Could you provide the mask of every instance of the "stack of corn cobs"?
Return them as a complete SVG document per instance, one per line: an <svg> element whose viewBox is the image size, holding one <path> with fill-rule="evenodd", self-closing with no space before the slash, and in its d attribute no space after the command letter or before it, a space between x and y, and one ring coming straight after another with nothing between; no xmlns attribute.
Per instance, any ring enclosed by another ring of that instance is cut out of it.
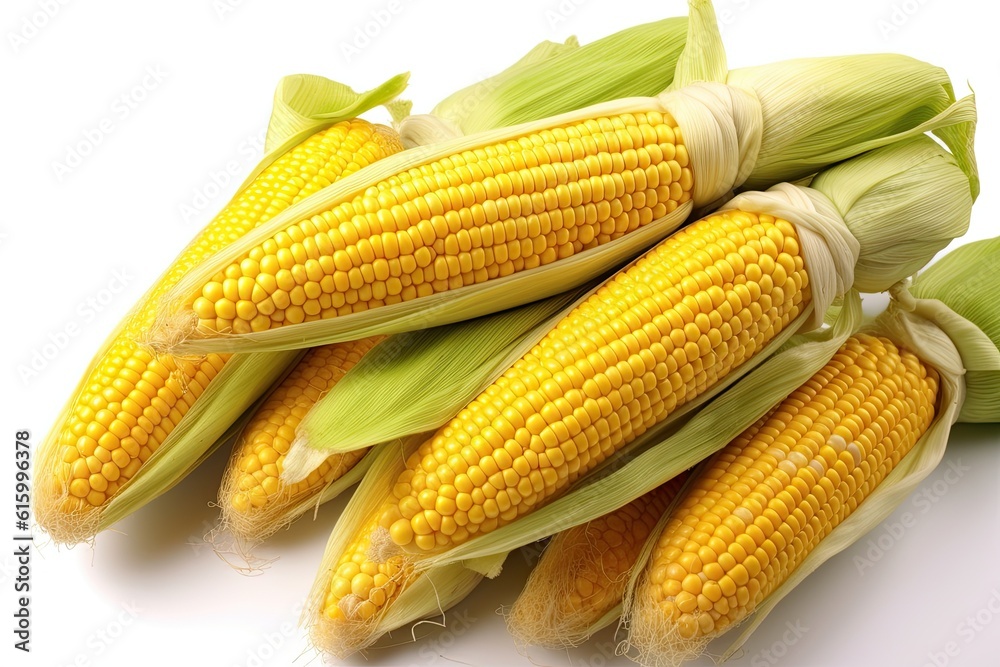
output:
<svg viewBox="0 0 1000 667"><path fill-rule="evenodd" d="M974 99L957 99L943 69L891 54L805 59L729 71L710 2L691 0L689 17L638 26L587 45L544 43L488 82L457 92L423 116L396 99L407 83L403 74L364 94L321 77L296 75L279 83L264 159L221 213L184 250L99 351L42 448L34 504L37 520L59 544L86 541L168 490L219 446L233 447L218 499L222 519L210 539L253 564L255 545L359 482L323 553L305 614L317 649L341 657L366 648L386 633L447 609L499 571L508 552L550 536L548 547L507 618L518 643L572 647L618 619L623 651L644 665L672 665L703 653L709 641L742 625L731 654L780 599L820 564L883 520L940 461L954 421L1000 422L1000 315L994 289L1000 278L1000 239L965 245L911 280L946 245L966 231L979 186L973 150ZM860 292L891 292L883 314L861 321ZM391 109L395 130L357 116L381 104Z"/></svg>

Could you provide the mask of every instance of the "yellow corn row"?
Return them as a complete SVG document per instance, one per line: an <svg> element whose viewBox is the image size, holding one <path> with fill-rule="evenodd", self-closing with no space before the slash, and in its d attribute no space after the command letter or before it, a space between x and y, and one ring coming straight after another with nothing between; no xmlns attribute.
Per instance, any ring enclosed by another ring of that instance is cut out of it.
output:
<svg viewBox="0 0 1000 667"><path fill-rule="evenodd" d="M665 658L689 656L688 647L709 640L745 618L788 577L817 544L856 509L922 436L935 415L939 382L937 372L886 338L857 334L848 340L824 369L715 456L670 517L638 586L632 641L640 650L651 648Z"/></svg>
<svg viewBox="0 0 1000 667"><path fill-rule="evenodd" d="M260 244L205 283L191 305L202 332L259 332L285 325L331 318L482 282L548 264L612 240L664 216L691 198L693 178L680 130L668 113L622 113L578 122L483 146L415 166L376 183L354 198L290 226Z"/></svg>
<svg viewBox="0 0 1000 667"><path fill-rule="evenodd" d="M587 523L572 527L553 536L520 595L515 602L508 618L508 629L521 643L552 648L566 648L578 645L588 638L602 618L621 605L630 574L640 556L645 542L680 489L685 477L681 475L615 511Z"/></svg>
<svg viewBox="0 0 1000 667"><path fill-rule="evenodd" d="M382 337L374 337L352 342L327 345L311 349L255 412L236 444L220 490L219 503L223 510L223 522L239 537L256 541L264 538L281 526L283 511L298 503L306 503L327 485L347 472L367 453L365 449L332 455L305 479L295 484L285 485L279 480L284 461L300 421L319 399L335 385Z"/></svg>
<svg viewBox="0 0 1000 667"><path fill-rule="evenodd" d="M808 280L793 225L769 216L728 210L699 221L657 246L626 272L621 272L561 322L535 347L409 458L380 520L396 545L425 552L458 544L510 522L546 501L675 410L708 389L757 352L795 318L809 300Z"/></svg>
<svg viewBox="0 0 1000 667"><path fill-rule="evenodd" d="M105 352L93 362L92 369L65 423L58 425L49 443L61 451L54 469L41 471L36 510L40 524L59 541L77 541L71 515L101 507L126 483L161 444L230 357L214 354L193 360L165 355L154 356L134 341L142 338L157 317L156 303L189 271L210 256L297 201L383 157L402 150L398 137L388 128L355 119L336 124L313 135L273 162L247 187L196 237L143 299ZM236 299L247 290L245 283L238 281L227 287L226 294Z"/></svg>

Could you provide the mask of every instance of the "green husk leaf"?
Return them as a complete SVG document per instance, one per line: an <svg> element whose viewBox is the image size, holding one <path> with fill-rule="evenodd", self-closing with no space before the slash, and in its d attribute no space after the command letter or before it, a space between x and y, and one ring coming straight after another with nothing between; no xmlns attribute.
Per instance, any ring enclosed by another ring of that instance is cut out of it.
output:
<svg viewBox="0 0 1000 667"><path fill-rule="evenodd" d="M586 290L577 290L518 308L456 324L396 335L383 340L368 353L312 408L299 425L289 458L298 446L307 446L327 454L349 451L417 432L431 430L443 424L502 372L531 345L554 325L553 318L558 317Z"/></svg>
<svg viewBox="0 0 1000 667"><path fill-rule="evenodd" d="M513 65L499 74L460 90L441 101L432 111L432 115L447 122L464 135L555 115L601 102L630 96L652 96L662 91L671 83L678 57L684 46L688 19L678 17L634 26L582 46L572 37L564 44L542 43Z"/></svg>
<svg viewBox="0 0 1000 667"><path fill-rule="evenodd" d="M704 395L646 433L607 462L601 474L589 474L563 495L516 521L418 562L418 567L436 567L447 563L507 552L612 511L648 492L725 446L733 438L822 367L853 330L861 318L860 299L853 290L845 300L847 304L834 327L796 336L787 348L773 355L759 354L734 371L711 392ZM663 434L673 422L687 414L693 415L688 422L664 439ZM777 350L797 327L795 321L770 344Z"/></svg>
<svg viewBox="0 0 1000 667"><path fill-rule="evenodd" d="M958 421L971 422L1000 422L1000 310L996 294L1000 279L1000 237L971 243L955 249L918 276L909 292L918 299L912 306L914 313L933 321L947 333L959 350L965 369L966 395Z"/></svg>
<svg viewBox="0 0 1000 667"><path fill-rule="evenodd" d="M726 81L729 85L755 92L762 105L764 120L762 142L756 165L743 186L748 189L758 189L773 183L798 179L828 165L885 145L932 130L945 141L969 176L974 196L979 191L972 145L976 116L973 96L956 101L950 79L944 70L906 56L894 54L872 54L790 60L762 66L731 70Z"/></svg>
<svg viewBox="0 0 1000 667"><path fill-rule="evenodd" d="M409 78L409 72L395 76L369 91L358 93L347 85L316 75L304 74L288 75L279 80L274 96L274 101L265 139L265 155L236 191L242 191L278 158L313 134L342 121L354 118L376 106L389 103L405 89Z"/></svg>
<svg viewBox="0 0 1000 667"><path fill-rule="evenodd" d="M295 144L323 127L354 118L375 107L389 102L398 96L406 87L410 73L402 73L391 78L371 90L359 93L346 85L317 75L304 74L288 75L279 81L275 94L274 103L265 141L265 151L269 153L289 143Z"/></svg>
<svg viewBox="0 0 1000 667"><path fill-rule="evenodd" d="M955 158L930 137L921 136L877 149L825 170L813 179L811 187L827 196L840 212L852 234L861 243L861 252L855 268L854 285L861 292L877 292L889 289L893 284L914 274L954 239L963 235L968 230L972 206L968 179ZM933 188L934 196L928 196L928 187Z"/></svg>

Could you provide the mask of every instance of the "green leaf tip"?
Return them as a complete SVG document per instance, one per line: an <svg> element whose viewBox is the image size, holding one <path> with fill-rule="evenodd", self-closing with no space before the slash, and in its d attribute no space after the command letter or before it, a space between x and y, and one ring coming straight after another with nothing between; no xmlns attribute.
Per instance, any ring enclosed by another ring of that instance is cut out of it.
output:
<svg viewBox="0 0 1000 667"><path fill-rule="evenodd" d="M407 86L410 74L406 72L394 76L374 88L360 93L345 84L314 74L294 74L283 77L277 85L274 97L274 104L265 142L265 151L269 152L304 134L314 132L323 127L356 117L377 106L388 103L399 95Z"/></svg>
<svg viewBox="0 0 1000 667"><path fill-rule="evenodd" d="M727 59L715 11L711 0L689 0L688 34L685 47L678 60L670 90L677 89L696 82L712 82L725 83L728 75Z"/></svg>

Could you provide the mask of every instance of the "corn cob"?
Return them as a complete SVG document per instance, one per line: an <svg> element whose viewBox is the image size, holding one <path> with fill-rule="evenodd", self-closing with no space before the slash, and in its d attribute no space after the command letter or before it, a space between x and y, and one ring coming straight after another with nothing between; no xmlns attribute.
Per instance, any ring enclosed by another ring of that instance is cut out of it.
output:
<svg viewBox="0 0 1000 667"><path fill-rule="evenodd" d="M457 544L510 522L556 494L679 407L698 396L764 347L810 303L810 287L794 226L771 216L729 211L704 218L671 237L597 291L450 423L410 456L380 520L395 544L425 552Z"/></svg>
<svg viewBox="0 0 1000 667"><path fill-rule="evenodd" d="M353 342L333 344L312 349L272 392L254 414L236 444L219 493L219 503L223 510L223 521L237 537L253 542L262 540L292 519L284 513L295 505L306 506L328 484L342 476L363 458L368 450L362 449L331 456L305 479L297 483L285 485L279 479L296 428L303 417L378 341L379 336Z"/></svg>
<svg viewBox="0 0 1000 667"><path fill-rule="evenodd" d="M554 535L512 608L508 620L508 629L520 643L555 648L566 648L579 645L604 623L611 622L614 610L619 610L631 571L639 558L646 540L681 488L684 480L683 474L622 507L593 521L570 528Z"/></svg>
<svg viewBox="0 0 1000 667"><path fill-rule="evenodd" d="M723 52L709 1L692 0L688 44L692 52L681 56L672 90L656 97L616 100L520 126L473 135L402 154L375 170L282 217L206 265L172 292L153 342L160 349L192 351L275 350L406 330L476 316L563 291L599 274L608 264L601 257L626 257L643 235L660 239L678 226L694 206L709 206L751 177L768 183L772 172L790 178L807 176L831 163L933 128L971 165L970 147L962 142L975 115L971 98L957 102L942 70L906 58L861 58L858 63L865 75L846 82L842 74L851 64L833 59L794 63L795 74L824 90L822 103L811 104L804 123L800 99L772 85L785 63L746 72L728 86ZM224 285L239 280L246 261L255 282L250 302L239 312ZM883 78L889 61L906 74L907 86ZM414 318L421 298L432 314ZM545 275L526 289L532 275Z"/></svg>
<svg viewBox="0 0 1000 667"><path fill-rule="evenodd" d="M647 582L638 594L647 596L652 607L681 639L710 638L743 619L792 572L812 548L856 508L922 436L935 414L938 380L936 372L907 350L900 350L888 339L859 334L851 338L823 370L715 457L668 520L646 572Z"/></svg>
<svg viewBox="0 0 1000 667"><path fill-rule="evenodd" d="M258 245L206 283L192 305L200 327L209 331L247 333L345 315L478 283L551 263L617 238L672 212L690 199L693 179L682 137L672 116L655 112L602 117L520 136L410 167L367 188L364 193L286 228ZM237 287L246 284L245 295Z"/></svg>
<svg viewBox="0 0 1000 667"><path fill-rule="evenodd" d="M58 541L76 541L87 536L77 534L75 516L101 507L136 474L143 463L155 452L231 356L210 354L197 359L181 358L163 354L154 355L137 343L156 319L159 299L206 257L218 251L295 202L385 156L403 149L392 130L357 119L337 123L312 135L273 162L200 233L138 305L104 351L95 359L65 422L59 425L46 444L53 465L46 470L35 500L38 520ZM246 287L241 284L235 286L237 297Z"/></svg>

